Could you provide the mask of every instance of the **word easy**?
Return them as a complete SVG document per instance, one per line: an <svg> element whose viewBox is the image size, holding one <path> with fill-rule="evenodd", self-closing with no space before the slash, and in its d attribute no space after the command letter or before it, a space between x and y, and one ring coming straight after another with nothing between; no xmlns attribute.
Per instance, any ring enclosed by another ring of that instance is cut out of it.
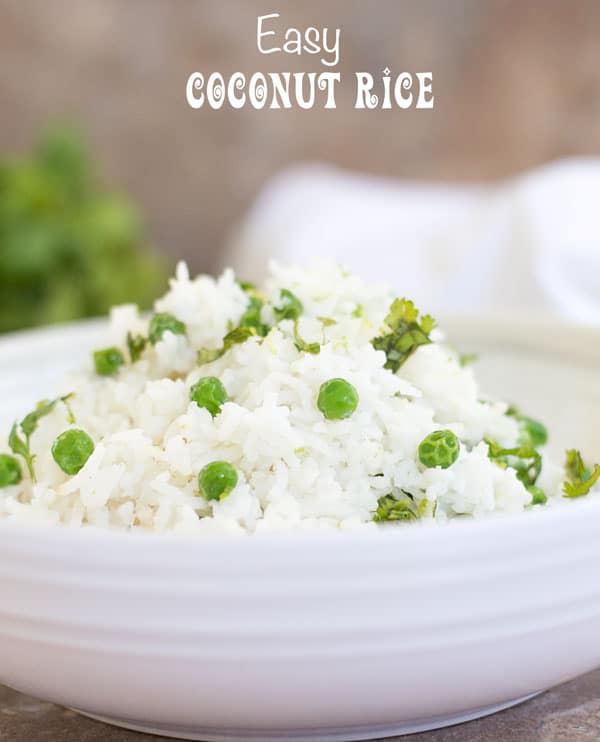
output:
<svg viewBox="0 0 600 742"><path fill-rule="evenodd" d="M270 54L280 52L299 55L303 53L312 54L323 54L320 60L322 64L332 67L340 63L340 28L336 29L330 33L330 29L326 27L320 31L315 27L309 27L303 32L293 27L287 29L283 37L283 42L281 46L272 45L277 42L277 34L264 21L280 17L279 12L257 17L257 49L264 54ZM269 39L272 35L276 39ZM324 56L328 54L331 58Z"/></svg>

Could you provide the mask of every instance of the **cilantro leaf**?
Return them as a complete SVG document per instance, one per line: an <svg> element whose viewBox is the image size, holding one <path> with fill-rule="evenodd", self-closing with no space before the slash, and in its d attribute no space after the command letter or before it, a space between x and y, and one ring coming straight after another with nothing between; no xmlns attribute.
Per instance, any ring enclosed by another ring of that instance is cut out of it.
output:
<svg viewBox="0 0 600 742"><path fill-rule="evenodd" d="M566 471L568 479L563 483L563 492L566 497L573 498L587 495L596 482L600 479L600 465L595 465L593 471L586 467L579 451L575 449L569 449L566 454Z"/></svg>
<svg viewBox="0 0 600 742"><path fill-rule="evenodd" d="M299 298L289 290L284 288L280 290L280 295L281 307L273 307L274 314L278 321L288 319L297 320L303 311L303 305Z"/></svg>
<svg viewBox="0 0 600 742"><path fill-rule="evenodd" d="M541 472L542 466L542 459L540 454L531 445L522 445L511 448L503 448L498 444L486 438L485 441L488 446L488 455L491 460L502 468L509 467L515 469L517 477L528 489L535 484Z"/></svg>
<svg viewBox="0 0 600 742"><path fill-rule="evenodd" d="M70 416L72 416L72 412L68 403L75 394L72 393L62 396L50 401L44 401L38 404L35 410L24 417L20 424L22 432L29 438L36 429L40 420L52 412L56 405L60 402L64 403Z"/></svg>
<svg viewBox="0 0 600 742"><path fill-rule="evenodd" d="M589 476L587 480L581 480L574 482L565 481L563 487L563 491L566 497L572 498L587 495L596 482L600 479L600 466L596 464L593 471Z"/></svg>
<svg viewBox="0 0 600 742"><path fill-rule="evenodd" d="M68 413L69 418L69 422L74 422L74 416L68 401L73 397L73 393L48 401L43 401L31 412L27 414L19 424L15 422L12 426L8 441L10 447L13 453L21 456L25 461L31 478L34 483L36 479L33 465L35 456L31 453L30 440L32 435L37 428L40 420L52 412L56 405L60 402L64 403Z"/></svg>
<svg viewBox="0 0 600 742"><path fill-rule="evenodd" d="M185 324L172 314L168 312L158 312L151 317L148 332L148 339L151 344L155 345L162 340L163 336L167 332L178 335L186 335L187 330Z"/></svg>
<svg viewBox="0 0 600 742"><path fill-rule="evenodd" d="M134 335L128 331L126 340L131 362L134 363L139 360L149 340L140 334Z"/></svg>
<svg viewBox="0 0 600 742"><path fill-rule="evenodd" d="M297 318L294 322L294 344L298 351L303 352L307 352L315 355L320 353L321 346L318 342L308 343L302 339L299 334L298 327L298 321Z"/></svg>
<svg viewBox="0 0 600 742"><path fill-rule="evenodd" d="M545 445L548 441L548 432L545 426L540 422L530 417L521 414L515 406L511 405L506 411L506 415L515 418L519 425L520 430L519 441L520 445L529 445L536 448Z"/></svg>
<svg viewBox="0 0 600 742"><path fill-rule="evenodd" d="M223 339L223 344L221 348L213 349L200 349L197 354L197 365L203 365L216 360L221 357L232 347L237 344L241 344L250 338L258 334L254 327L237 327L226 334Z"/></svg>
<svg viewBox="0 0 600 742"><path fill-rule="evenodd" d="M458 359L460 367L465 367L476 362L479 358L478 354L472 353L460 353Z"/></svg>
<svg viewBox="0 0 600 742"><path fill-rule="evenodd" d="M248 307L240 319L239 326L243 328L254 328L258 336L265 337L271 328L261 320L261 312L264 302L261 298L255 295L250 295Z"/></svg>
<svg viewBox="0 0 600 742"><path fill-rule="evenodd" d="M261 312L264 305L264 298L253 283L245 281L237 281L239 287L245 292L248 297L248 304L246 310L241 317L239 323L239 327L254 327L258 336L265 337L271 328L261 320Z"/></svg>
<svg viewBox="0 0 600 742"><path fill-rule="evenodd" d="M531 485L526 488L532 497L530 505L544 505L547 501L547 497L544 491L539 487L535 485Z"/></svg>
<svg viewBox="0 0 600 742"><path fill-rule="evenodd" d="M430 334L435 326L435 320L429 315L423 315L419 322L419 312L412 301L404 299L395 299L385 320L389 332L374 338L372 344L376 350L382 350L386 356L384 367L396 372L420 345L431 344Z"/></svg>
<svg viewBox="0 0 600 742"><path fill-rule="evenodd" d="M223 347L215 349L202 348L198 350L197 355L197 365L204 365L212 362L216 360L221 357L224 353Z"/></svg>
<svg viewBox="0 0 600 742"><path fill-rule="evenodd" d="M9 446L14 454L21 456L25 461L30 475L33 481L35 479L33 467L33 458L30 453L28 442L25 441L19 436L17 423L15 422L12 427L9 435L8 442Z"/></svg>
<svg viewBox="0 0 600 742"><path fill-rule="evenodd" d="M66 404L73 394L69 394L50 401L45 401L39 404L34 411L33 411L24 417L20 424L21 429L27 438L29 438L37 428L40 419L46 416L52 412L58 402L62 402ZM67 410L71 410L68 406Z"/></svg>
<svg viewBox="0 0 600 742"><path fill-rule="evenodd" d="M410 493L403 492L402 497L398 498L390 493L379 498L377 508L373 517L373 522L412 521L420 519L426 512L429 504L427 499L422 499L418 504Z"/></svg>
<svg viewBox="0 0 600 742"><path fill-rule="evenodd" d="M571 480L575 480L585 478L589 473L584 463L581 455L579 451L575 449L571 449L566 451L566 463L565 467L567 475Z"/></svg>
<svg viewBox="0 0 600 742"><path fill-rule="evenodd" d="M61 398L61 402L62 401L67 411L68 421L71 425L76 423L76 419L70 404L70 399L75 395L72 393Z"/></svg>
<svg viewBox="0 0 600 742"><path fill-rule="evenodd" d="M232 330L225 335L223 339L223 352L227 352L234 345L243 343L251 337L256 336L257 333L254 327L239 327Z"/></svg>

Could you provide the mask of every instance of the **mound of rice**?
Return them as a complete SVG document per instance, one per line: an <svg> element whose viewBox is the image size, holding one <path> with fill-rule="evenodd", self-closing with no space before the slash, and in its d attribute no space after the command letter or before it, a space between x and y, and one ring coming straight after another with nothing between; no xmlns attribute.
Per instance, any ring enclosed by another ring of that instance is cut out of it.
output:
<svg viewBox="0 0 600 742"><path fill-rule="evenodd" d="M41 421L30 441L35 458L35 483L24 468L22 482L0 489L0 517L73 526L86 525L130 529L256 533L297 529L379 527L373 520L380 498L389 495L411 498L422 520L444 521L459 516L521 511L531 506L532 496L512 466L500 466L488 456L487 438L508 449L518 445L520 430L517 418L507 413L507 404L482 398L471 367L462 367L456 352L444 343L441 331L433 329L430 343L418 347L396 373L384 366L387 356L370 341L380 333L394 296L383 286L368 285L334 266L308 270L273 265L262 292L261 320L272 328L265 337L257 335L233 346L218 359L198 366L199 349L217 349L248 308L249 296L228 269L217 279L205 276L190 279L186 266L181 263L166 295L156 302L155 312L169 312L186 325L186 334L165 333L159 343L148 345L137 362L126 362L113 376L98 376L92 364L65 381L60 393L73 393L71 404L76 423L70 423L67 408L60 403ZM72 477L62 472L51 454L53 440L70 426L84 429L96 446L84 467ZM322 382L337 376L349 381L359 394L358 408L348 419L326 420L316 403ZM419 443L438 428L453 431L461 441L459 457L449 468L427 468L418 460ZM205 500L198 490L198 472L215 459L230 462L238 473L237 485L223 500ZM148 335L148 322L132 304L113 308L107 345L118 346L128 360L127 333ZM190 386L204 375L219 377L229 397L216 417L190 400ZM560 498L564 469L545 460L537 483L550 500ZM277 321L273 309L280 301L282 289L291 290L304 305L296 329L292 320ZM294 330L306 341L320 344L318 354L297 349ZM6 438L0 441L0 452L9 450Z"/></svg>

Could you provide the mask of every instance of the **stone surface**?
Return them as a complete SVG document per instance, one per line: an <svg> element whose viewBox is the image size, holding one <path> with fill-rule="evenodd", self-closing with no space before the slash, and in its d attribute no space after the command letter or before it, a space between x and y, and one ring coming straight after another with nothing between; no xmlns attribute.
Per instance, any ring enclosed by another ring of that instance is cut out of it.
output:
<svg viewBox="0 0 600 742"><path fill-rule="evenodd" d="M559 687L514 708L465 724L431 732L387 739L401 742L598 742L600 738L600 669ZM136 733L116 728L82 717L71 711L23 695L9 689L0 687L0 741L5 742L125 742L168 742L167 738Z"/></svg>

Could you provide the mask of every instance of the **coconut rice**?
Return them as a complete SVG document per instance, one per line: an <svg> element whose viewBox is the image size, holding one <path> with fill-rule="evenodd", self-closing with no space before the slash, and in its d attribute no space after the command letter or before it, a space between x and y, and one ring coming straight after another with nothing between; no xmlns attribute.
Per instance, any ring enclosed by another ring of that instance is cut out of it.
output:
<svg viewBox="0 0 600 742"><path fill-rule="evenodd" d="M171 314L185 325L185 333L165 332L156 344L147 344L137 361L130 362L127 335L147 336L150 322L132 304L113 308L106 345L118 348L127 360L112 376L97 375L91 357L88 366L65 380L58 393L71 396L68 405L58 404L40 420L31 440L36 482L22 465L22 481L0 489L0 518L65 525L176 531L261 533L281 530L379 528L375 515L382 497L407 499L415 519L443 522L458 516L482 517L495 512L520 512L532 506L532 492L508 459L501 461L491 458L488 440L505 450L518 447L523 427L505 402L489 400L479 390L472 367L464 365L438 329L431 330L431 342L418 346L395 372L386 366L386 353L373 347L373 338L381 333L394 296L383 286L370 285L334 266L310 270L274 265L260 290L260 320L269 331L234 344L219 357L198 366L198 352L216 351L249 308L250 294L228 269L217 280L205 275L192 279L181 263L166 295L155 303L155 312ZM71 428L83 429L95 443L93 452L79 472L68 476L56 462L51 449L58 435ZM322 383L335 377L347 380L358 393L358 407L347 419L327 420L316 403ZM457 460L447 468L424 466L419 458L419 445L433 430L449 430L461 441ZM212 461L228 461L237 471L237 484L223 499L207 500L198 489L198 473ZM216 416L190 399L190 386L208 374L220 380L228 396ZM545 457L536 483L550 502L563 500L564 469ZM276 318L283 288L294 293L303 306L298 320ZM318 346L318 353L298 349L298 339ZM0 437L0 452L10 452L8 436Z"/></svg>

